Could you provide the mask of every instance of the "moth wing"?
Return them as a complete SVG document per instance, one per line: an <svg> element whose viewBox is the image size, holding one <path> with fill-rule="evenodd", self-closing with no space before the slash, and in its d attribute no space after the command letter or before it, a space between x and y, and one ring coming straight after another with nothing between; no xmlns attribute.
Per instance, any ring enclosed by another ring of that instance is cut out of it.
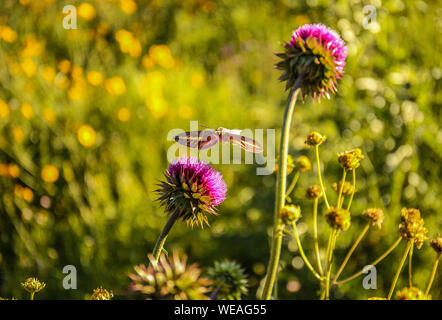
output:
<svg viewBox="0 0 442 320"><path fill-rule="evenodd" d="M243 149L247 151L255 153L259 153L263 152L263 147L259 143L252 139L241 135L231 134L229 134L229 141L239 146Z"/></svg>

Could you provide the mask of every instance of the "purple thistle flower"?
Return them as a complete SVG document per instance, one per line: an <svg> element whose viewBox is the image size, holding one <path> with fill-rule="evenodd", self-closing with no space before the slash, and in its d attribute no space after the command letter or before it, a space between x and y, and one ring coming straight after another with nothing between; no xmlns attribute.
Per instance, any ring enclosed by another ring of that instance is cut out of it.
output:
<svg viewBox="0 0 442 320"><path fill-rule="evenodd" d="M179 218L191 225L197 224L203 225L203 222L208 224L206 213L210 213L216 215L216 207L222 203L225 199L227 188L221 174L206 163L195 158L189 158L185 157L177 160L170 164L168 169L164 174L166 181L161 182L157 191L160 197L158 199L164 207L168 214L177 214Z"/></svg>
<svg viewBox="0 0 442 320"><path fill-rule="evenodd" d="M280 78L281 81L287 81L286 85L286 89L293 88L297 79L301 77L302 80L300 85L303 98L307 95L312 95L313 99L325 96L329 97L331 93L337 92L337 80L341 78L345 64L345 60L347 56L347 48L345 43L335 31L321 24L307 24L296 29L293 33L290 42L284 44L285 52L276 55L283 59L275 66L284 71Z"/></svg>

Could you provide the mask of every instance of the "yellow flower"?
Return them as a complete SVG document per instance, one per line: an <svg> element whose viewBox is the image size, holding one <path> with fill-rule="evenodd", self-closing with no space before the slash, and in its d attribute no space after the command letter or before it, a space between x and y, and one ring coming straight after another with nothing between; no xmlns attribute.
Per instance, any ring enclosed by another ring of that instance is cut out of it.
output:
<svg viewBox="0 0 442 320"><path fill-rule="evenodd" d="M0 40L4 40L6 42L10 43L14 42L17 38L17 33L12 29L8 26L0 26Z"/></svg>
<svg viewBox="0 0 442 320"><path fill-rule="evenodd" d="M32 202L34 198L34 194L32 190L30 188L26 187L22 189L21 194L21 195L24 200L28 202Z"/></svg>
<svg viewBox="0 0 442 320"><path fill-rule="evenodd" d="M15 140L19 143L21 143L24 139L24 133L23 129L19 126L14 126L12 129L12 133Z"/></svg>
<svg viewBox="0 0 442 320"><path fill-rule="evenodd" d="M36 35L31 35L26 38L24 48L22 52L22 56L25 57L32 57L39 56L43 50L42 45L38 41L35 36Z"/></svg>
<svg viewBox="0 0 442 320"><path fill-rule="evenodd" d="M149 55L144 55L146 56L143 56L141 63L144 68L147 69L152 68L155 64L155 62L153 60Z"/></svg>
<svg viewBox="0 0 442 320"><path fill-rule="evenodd" d="M81 3L77 10L78 15L84 19L89 21L90 20L94 19L96 15L96 11L94 7L91 4L87 3Z"/></svg>
<svg viewBox="0 0 442 320"><path fill-rule="evenodd" d="M97 86L101 84L103 80L103 76L100 72L92 70L87 73L87 79L90 84L94 86Z"/></svg>
<svg viewBox="0 0 442 320"><path fill-rule="evenodd" d="M169 48L165 45L154 45L150 47L149 51L149 55L154 62L163 67L167 69L171 68L175 65L175 61L173 57Z"/></svg>
<svg viewBox="0 0 442 320"><path fill-rule="evenodd" d="M63 60L61 60L58 65L58 69L62 72L66 74L70 71L72 64L69 60L65 59Z"/></svg>
<svg viewBox="0 0 442 320"><path fill-rule="evenodd" d="M147 102L147 107L151 112L154 118L158 119L163 117L163 116L167 114L168 106L167 102L165 100L162 96L158 95L153 95Z"/></svg>
<svg viewBox="0 0 442 320"><path fill-rule="evenodd" d="M79 81L83 80L83 71L82 67L78 65L74 65L72 68L71 73L73 79L77 81Z"/></svg>
<svg viewBox="0 0 442 320"><path fill-rule="evenodd" d="M137 4L132 0L120 0L120 6L123 12L124 12L127 14L133 14L137 9Z"/></svg>
<svg viewBox="0 0 442 320"><path fill-rule="evenodd" d="M69 99L74 100L80 100L84 98L85 96L85 90L86 92L85 86L83 82L75 82L71 88L69 89L68 94Z"/></svg>
<svg viewBox="0 0 442 320"><path fill-rule="evenodd" d="M53 165L46 165L42 168L41 172L41 176L44 181L50 183L52 183L58 180L59 176L59 172L58 168Z"/></svg>
<svg viewBox="0 0 442 320"><path fill-rule="evenodd" d="M124 81L121 77L117 76L116 76L106 80L105 85L105 87L109 94L113 96L117 96L121 95L126 91L126 87Z"/></svg>
<svg viewBox="0 0 442 320"><path fill-rule="evenodd" d="M87 125L83 125L78 129L77 136L78 140L83 146L88 147L94 145L96 138L96 133L94 129L91 126Z"/></svg>
<svg viewBox="0 0 442 320"><path fill-rule="evenodd" d="M118 114L117 115L118 119L122 122L127 122L131 117L131 113L129 109L124 107L118 110Z"/></svg>
<svg viewBox="0 0 442 320"><path fill-rule="evenodd" d="M205 81L204 75L202 72L196 71L197 72L193 72L190 76L190 82L193 88L200 88L204 85Z"/></svg>
<svg viewBox="0 0 442 320"><path fill-rule="evenodd" d="M162 91L163 88L166 82L166 78L162 72L158 71L154 71L149 73L148 73L143 84L143 89L145 94L147 95L153 93L153 92L157 94Z"/></svg>
<svg viewBox="0 0 442 320"><path fill-rule="evenodd" d="M56 114L54 110L50 108L45 108L42 113L44 119L49 123L50 123L54 122L56 118Z"/></svg>
<svg viewBox="0 0 442 320"><path fill-rule="evenodd" d="M33 113L33 111L32 106L28 103L23 103L20 109L21 114L27 119L30 119L32 117Z"/></svg>
<svg viewBox="0 0 442 320"><path fill-rule="evenodd" d="M6 118L8 117L10 112L9 109L8 105L4 100L0 99L0 118Z"/></svg>
<svg viewBox="0 0 442 320"><path fill-rule="evenodd" d="M28 58L27 58L21 63L21 67L23 71L28 78L30 78L34 76L37 70L37 67L35 63L32 59Z"/></svg>
<svg viewBox="0 0 442 320"><path fill-rule="evenodd" d="M193 114L193 110L190 106L186 105L181 105L180 107L179 105L178 113L179 117L185 119L189 119L191 118Z"/></svg>
<svg viewBox="0 0 442 320"><path fill-rule="evenodd" d="M142 50L141 45L141 44L138 39L136 39L132 32L123 29L118 31L117 30L115 37L118 42L120 46L120 50L124 53L126 53L132 56L132 57L136 57L140 56Z"/></svg>
<svg viewBox="0 0 442 320"><path fill-rule="evenodd" d="M94 289L93 293L90 298L92 300L111 300L113 297L114 296L112 291L110 290L103 289L101 286L100 288Z"/></svg>
<svg viewBox="0 0 442 320"><path fill-rule="evenodd" d="M42 74L43 79L49 82L52 82L54 79L56 75L56 74L55 70L51 67L48 66L43 69Z"/></svg>
<svg viewBox="0 0 442 320"><path fill-rule="evenodd" d="M14 178L18 178L20 175L20 168L15 164L9 164L8 167L8 173L10 177Z"/></svg>

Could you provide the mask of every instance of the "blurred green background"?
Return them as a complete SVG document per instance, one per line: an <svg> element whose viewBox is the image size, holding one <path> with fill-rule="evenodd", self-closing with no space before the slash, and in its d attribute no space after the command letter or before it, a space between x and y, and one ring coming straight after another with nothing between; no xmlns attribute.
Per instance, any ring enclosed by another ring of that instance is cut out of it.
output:
<svg viewBox="0 0 442 320"><path fill-rule="evenodd" d="M168 131L175 128L189 129L189 119L212 127L243 128L276 128L278 137L287 95L275 69L275 53L282 50L280 42L289 40L292 30L305 23L323 23L337 31L347 43L349 55L337 96L313 104L309 98L295 110L290 153L295 157L304 154L313 159L312 151L306 149L303 142L310 131L315 130L327 135L328 141L320 148L330 200L337 199L330 186L342 174L335 155L352 147L360 147L366 156L358 173L357 193L353 203L352 227L338 239L337 252L339 262L365 223L361 213L367 207L380 206L387 212L383 229L370 231L343 273L343 277L352 274L377 257L396 240L401 206L420 208L431 238L441 229L441 159L442 155L441 106L442 9L439 1L394 0L360 1L290 0L270 1L200 0L106 1L2 0L0 7L0 296L26 298L27 294L18 284L30 276L37 276L48 285L36 298L80 299L100 285L124 299L129 283L127 275L135 264L143 264L167 218L155 200L155 185L167 167ZM255 298L269 255L269 235L273 217L274 175L256 176L256 165L214 165L225 177L228 188L227 199L220 208L218 217L210 217L211 227L191 230L181 223L175 226L165 245L168 251L178 248L189 254L189 260L207 268L216 260L228 258L238 261L245 269L250 281L249 298ZM320 286L299 259L299 253L294 242L287 238L284 243L278 292L281 299L314 299ZM378 267L378 290L363 290L361 278L333 291L331 298L364 298L386 295L404 248L403 244ZM314 171L302 174L293 200L302 206L303 218L299 223L304 245L312 258L311 213L313 204L304 198L306 188L316 181ZM427 243L414 254L415 284L424 290L434 259L434 252ZM78 272L78 290L63 290L64 265L75 265ZM77 6L78 30L63 29L63 7L70 4ZM369 30L363 28L364 5L374 5L377 10L376 24ZM434 298L441 297L442 281L439 271L431 292ZM328 227L321 218L319 230L323 249L328 236ZM405 270L397 288L407 284Z"/></svg>

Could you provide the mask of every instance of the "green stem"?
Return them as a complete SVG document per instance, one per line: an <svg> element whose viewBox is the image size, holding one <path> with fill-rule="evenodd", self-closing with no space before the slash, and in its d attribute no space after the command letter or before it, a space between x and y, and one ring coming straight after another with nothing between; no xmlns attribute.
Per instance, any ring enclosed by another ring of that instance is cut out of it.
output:
<svg viewBox="0 0 442 320"><path fill-rule="evenodd" d="M397 282L401 271L407 257L412 245L413 245L413 240L409 240L409 241L398 268L394 277L393 282L388 295L387 298L387 300L391 300L391 298L392 296Z"/></svg>
<svg viewBox="0 0 442 320"><path fill-rule="evenodd" d="M314 242L314 246L316 261L319 272L322 277L324 275L323 271L320 257L319 248L318 238L317 221L318 202L318 198L314 198L313 217L313 228Z"/></svg>
<svg viewBox="0 0 442 320"><path fill-rule="evenodd" d="M164 244L171 229L173 225L176 221L178 219L179 215L178 211L175 211L170 217L157 240L157 241L153 250L153 255L156 262L159 258L163 250Z"/></svg>
<svg viewBox="0 0 442 320"><path fill-rule="evenodd" d="M308 268L318 280L322 280L322 277L318 274L314 268L310 263L304 252L297 229L296 224L294 221L292 225L293 229L293 233L301 256L305 263Z"/></svg>
<svg viewBox="0 0 442 320"><path fill-rule="evenodd" d="M337 208L341 208L342 204L341 199L345 181L346 179L347 170L345 169L343 169L343 173L341 182L341 186L340 186L338 198L337 203Z"/></svg>
<svg viewBox="0 0 442 320"><path fill-rule="evenodd" d="M318 177L319 183L321 187L325 203L327 207L327 209L330 209L330 205L329 205L324 185L322 179L320 164L319 153L319 145L315 145L315 152L317 168L318 173Z"/></svg>
<svg viewBox="0 0 442 320"><path fill-rule="evenodd" d="M337 229L333 228L330 234L327 252L326 276L325 281L325 285L324 289L325 293L323 296L324 299L327 300L329 299L330 281L331 272L332 266L332 262L333 254L336 238L337 233Z"/></svg>
<svg viewBox="0 0 442 320"><path fill-rule="evenodd" d="M34 300L34 296L35 294L36 293L32 292L30 294L30 300Z"/></svg>
<svg viewBox="0 0 442 320"><path fill-rule="evenodd" d="M385 258L398 246L402 239L400 236L395 243L383 254L377 259L374 262L370 263L370 265L375 266ZM356 278L363 274L363 270L360 271L345 279L341 281L337 281L333 284L339 285L343 284Z"/></svg>
<svg viewBox="0 0 442 320"><path fill-rule="evenodd" d="M439 253L437 253L435 263L434 261L432 272L430 276L430 278L425 291L425 297L427 297L431 288L432 284L436 274L439 261L441 254Z"/></svg>
<svg viewBox="0 0 442 320"><path fill-rule="evenodd" d="M298 170L295 174L289 187L287 190L286 194L286 198L287 196L288 198L294 189L296 185L300 175Z"/></svg>
<svg viewBox="0 0 442 320"><path fill-rule="evenodd" d="M333 280L333 283L336 283L337 279L344 269L354 251L369 229L370 225L370 223L369 221L362 231L347 254L344 260L335 276Z"/></svg>
<svg viewBox="0 0 442 320"><path fill-rule="evenodd" d="M352 191L347 207L347 211L350 211L351 206L355 192L356 188L356 173L355 169L352 169L353 184Z"/></svg>
<svg viewBox="0 0 442 320"><path fill-rule="evenodd" d="M300 85L302 81L302 77L299 77L296 82L294 87L291 91L285 111L281 133L280 152L276 185L276 194L274 216L274 223L271 250L264 287L262 295L262 299L268 300L271 298L272 290L273 289L279 262L282 242L282 223L280 217L280 212L285 203L286 185L286 171L290 129L293 113L297 98L300 92Z"/></svg>
<svg viewBox="0 0 442 320"><path fill-rule="evenodd" d="M411 246L409 254L409 261L408 265L409 277L409 287L411 288L413 286L412 279L412 260L414 244L414 240L413 243Z"/></svg>

